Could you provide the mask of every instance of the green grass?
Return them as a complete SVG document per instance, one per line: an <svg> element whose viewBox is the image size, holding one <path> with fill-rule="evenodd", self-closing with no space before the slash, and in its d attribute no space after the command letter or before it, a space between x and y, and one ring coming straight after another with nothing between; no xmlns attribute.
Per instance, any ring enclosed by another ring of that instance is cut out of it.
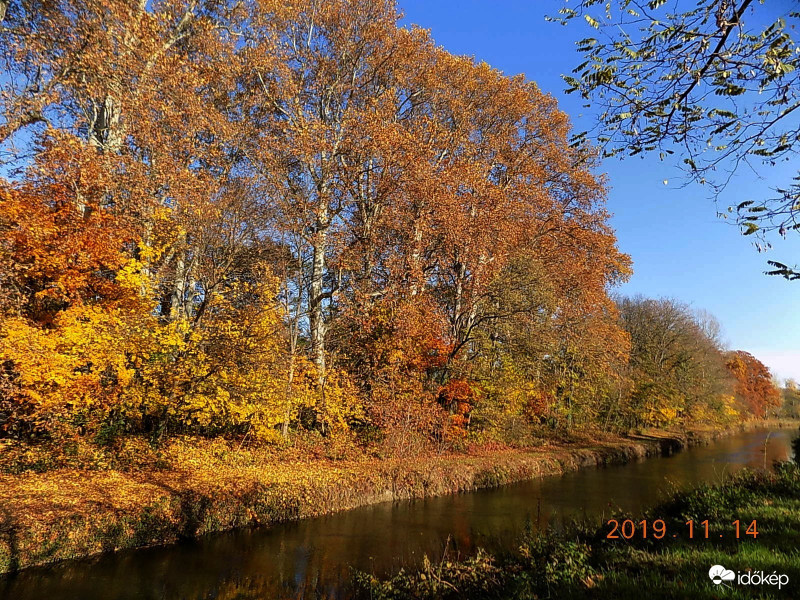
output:
<svg viewBox="0 0 800 600"><path fill-rule="evenodd" d="M642 515L618 515L619 522L629 517L637 523L646 518L651 523L658 518L664 520L668 533L661 539L642 539L639 533L631 539L607 539L611 527L576 523L564 533L528 534L521 539L518 548L504 556L493 557L482 552L462 562L426 562L419 571L402 571L390 579L380 580L363 573L353 573L354 584L359 597L380 600L451 598L497 599L560 598L659 599L690 598L711 599L800 598L800 468L792 462L778 465L775 473L742 472L717 485L706 485L689 492L677 493L670 499ZM733 582L730 587L714 586L708 575L709 567L719 564L737 573L756 572L788 575L790 581L779 590L777 585L743 585ZM758 537L744 536L746 525L756 519ZM694 539L688 539L688 519L695 521ZM733 520L742 522L740 539L736 540ZM705 539L701 521L709 519L710 535Z"/></svg>

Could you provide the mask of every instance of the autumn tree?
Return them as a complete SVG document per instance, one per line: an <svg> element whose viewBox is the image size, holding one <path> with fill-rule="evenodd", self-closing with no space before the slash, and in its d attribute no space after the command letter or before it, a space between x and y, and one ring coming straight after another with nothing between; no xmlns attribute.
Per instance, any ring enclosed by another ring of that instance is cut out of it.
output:
<svg viewBox="0 0 800 600"><path fill-rule="evenodd" d="M303 2L286 5L264 2L256 6L240 47L236 114L255 131L243 152L263 213L271 215L265 233L291 257L281 293L294 304L293 336L301 332L316 370L319 404L316 411L317 426L325 430L330 408L326 403L328 371L343 366L373 403L383 403L383 398L441 397L437 390L451 379L470 380L479 329L502 317L493 305L492 283L522 247L536 260L545 258L553 276L567 273L572 287L583 278L587 283L586 306L600 306L606 293L605 286L627 271L627 259L617 252L602 206L604 189L592 170L595 165L591 148L568 146L569 122L549 97L521 78L508 78L486 65L442 51L423 30L398 28L398 11L392 2Z"/></svg>
<svg viewBox="0 0 800 600"><path fill-rule="evenodd" d="M397 15L391 2L320 2L310 1L291 4L265 2L257 5L251 27L247 30L242 55L245 62L240 78L247 93L241 97L243 113L250 115L257 132L255 147L248 150L259 185L264 192L263 202L274 214L274 236L291 242L286 247L293 255L299 281L290 285L293 294L304 304L311 357L316 367L320 397L316 418L321 429L326 427L325 387L328 368L327 334L345 278L354 281L354 272L345 273L345 240L359 227L362 248L359 268L369 270L369 245L376 234L374 222L392 187L385 154L391 154L394 111L392 82L398 63L410 60L410 50L396 26Z"/></svg>
<svg viewBox="0 0 800 600"><path fill-rule="evenodd" d="M796 418L800 417L800 390L795 380L793 379L789 379L785 381L784 386L781 390L782 401L781 410L781 415L790 418Z"/></svg>
<svg viewBox="0 0 800 600"><path fill-rule="evenodd" d="M80 201L85 209L83 215L76 210L77 194L61 181L49 181L17 187L5 184L0 192L0 259L4 266L0 279L2 298L0 317L0 380L0 433L17 437L38 436L57 427L60 420L85 411L95 402L95 413L101 412L118 399L131 374L126 365L124 351L130 348L125 314L136 314L140 306L137 287L131 288L132 265L121 249L131 239L120 220L99 206L102 199L102 174L88 173L91 189L84 188ZM65 147L45 152L48 159L64 161L65 167L75 155L65 154Z"/></svg>
<svg viewBox="0 0 800 600"><path fill-rule="evenodd" d="M355 0L233 3L174 0L145 4L122 1L50 4L21 0L10 3L1 44L11 77L3 81L4 148L10 151L2 216L4 264L1 268L3 406L56 406L59 422L83 433L100 430L145 433L153 439L184 432L270 440L297 427L315 428L330 437L350 427L380 431L398 452L436 442L442 448L478 431L502 430L510 422L566 427L624 420L630 330L620 320L608 290L629 276L631 260L619 251L605 211L605 188L592 147L570 142L570 120L535 84L438 48L425 30L401 27L395 3ZM696 399L707 386L674 376L679 393Z"/></svg>
<svg viewBox="0 0 800 600"><path fill-rule="evenodd" d="M19 163L34 147L19 143L54 130L69 133L95 149L96 160L109 174L104 203L131 216L142 237L138 257L146 257L144 269L161 283L152 290L159 295L160 310L167 319L186 317L190 304L198 299L194 273L199 261L191 227L213 218L216 198L232 194L236 179L230 176L236 160L230 149L235 136L223 98L231 63L233 13L223 3L170 1L147 4L123 1L51 4L25 0L9 4L1 45L10 76L3 81L4 142L10 156Z"/></svg>
<svg viewBox="0 0 800 600"><path fill-rule="evenodd" d="M681 303L667 299L654 300L638 297L621 299L618 303L622 325L631 337L631 376L634 384L628 408L631 421L655 425L679 421L703 421L715 418L729 417L735 409L718 336L718 327L707 315L697 314Z"/></svg>
<svg viewBox="0 0 800 600"><path fill-rule="evenodd" d="M736 351L726 354L726 366L735 379L735 391L755 418L764 418L769 408L780 406L780 393L774 383L769 368L749 353L742 351Z"/></svg>
<svg viewBox="0 0 800 600"><path fill-rule="evenodd" d="M279 352L281 314L274 305L273 279L264 264L272 244L263 242L264 215L254 204L241 171L237 140L244 134L228 94L234 87L237 9L221 3L175 2L152 4L124 2L41 5L37 1L10 4L2 43L10 77L4 80L4 142L21 168L27 155L35 158L35 170L16 173L36 187L33 194L47 194L45 186L60 185L71 200L78 231L82 220L112 218L126 225L125 235L106 251L123 257L102 271L109 284L135 280L143 311L127 314L149 321L147 327L128 326L128 333L138 335L134 348L117 349L119 358L134 375L120 408L135 426L162 430L164 426L217 429L233 426L243 430L263 421L265 402L274 414L276 397L270 378ZM53 261L61 261L60 277L75 281L71 246L52 248ZM95 234L88 220L80 235ZM38 248L36 263L48 264ZM271 390L268 394L253 387L261 385ZM10 227L22 231L24 222Z"/></svg>

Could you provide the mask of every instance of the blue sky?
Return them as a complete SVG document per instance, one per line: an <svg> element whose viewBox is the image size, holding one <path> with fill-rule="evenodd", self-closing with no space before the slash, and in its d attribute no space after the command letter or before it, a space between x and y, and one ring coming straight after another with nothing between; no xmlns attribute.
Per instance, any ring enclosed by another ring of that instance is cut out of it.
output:
<svg viewBox="0 0 800 600"><path fill-rule="evenodd" d="M777 376L800 378L800 322L794 310L800 306L800 283L764 275L768 258L791 264L800 263L800 236L786 240L771 239L775 249L760 255L735 226L716 217L716 208L705 189L696 185L684 186L677 165L651 158L606 159L601 168L610 178L608 205L621 250L631 255L634 262L634 276L619 291L624 294L675 298L716 315L722 325L727 348L748 350L767 364ZM430 29L437 43L453 53L474 56L510 75L521 73L558 99L561 109L568 113L579 131L590 127L594 113L583 107L580 97L565 94L561 76L581 62L573 42L588 35L578 22L567 27L544 21L545 14L554 15L562 4L559 0L397 0L405 15L404 22ZM797 163L785 167L774 182L759 180L749 172L740 174L726 192L722 208L762 196L769 186L785 184L797 170Z"/></svg>

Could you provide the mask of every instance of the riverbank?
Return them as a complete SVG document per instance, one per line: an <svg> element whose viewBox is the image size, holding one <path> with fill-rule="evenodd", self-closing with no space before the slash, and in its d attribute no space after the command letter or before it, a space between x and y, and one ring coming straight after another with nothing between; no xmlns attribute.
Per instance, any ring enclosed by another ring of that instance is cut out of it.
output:
<svg viewBox="0 0 800 600"><path fill-rule="evenodd" d="M353 574L357 597L373 600L444 600L468 597L472 599L565 598L621 599L660 598L740 599L755 598L797 598L800 581L800 465L785 462L772 473L743 471L714 486L705 484L692 491L680 492L642 515L617 515L619 524L630 518L626 533L607 525L577 524L563 533L548 532L523 536L516 550L504 556L492 556L480 551L474 556L459 560L425 560L421 570L403 571L383 581L363 572ZM692 536L686 522L693 521ZM713 582L710 575L717 574L719 581ZM649 526L645 537L642 522ZM703 521L708 520L708 534Z"/></svg>
<svg viewBox="0 0 800 600"><path fill-rule="evenodd" d="M88 471L63 469L0 476L0 573L121 549L164 544L239 527L247 527L316 516L378 502L426 497L490 487L596 465L618 463L671 452L688 445L706 443L718 436L752 427L797 427L796 421L747 424L724 432L704 427L687 432L652 431L624 438L604 435L600 440L585 438L558 443L547 441L527 449L479 449L471 452L404 459L287 460L279 455L220 443L205 444L189 439L175 444L165 459L165 468L127 471L101 470Z"/></svg>

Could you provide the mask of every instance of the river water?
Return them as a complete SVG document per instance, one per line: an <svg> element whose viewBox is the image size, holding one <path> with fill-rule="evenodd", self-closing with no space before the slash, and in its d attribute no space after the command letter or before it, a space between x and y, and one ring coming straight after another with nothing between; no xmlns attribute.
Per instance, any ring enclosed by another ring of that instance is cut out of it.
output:
<svg viewBox="0 0 800 600"><path fill-rule="evenodd" d="M128 551L49 567L31 569L0 579L0 598L11 600L124 600L277 599L348 598L349 566L380 575L421 561L423 555L439 560L447 544L449 556L466 553L479 546L496 550L511 545L525 527L558 527L574 517L587 517L600 523L614 510L637 511L653 505L673 489L714 481L745 466L760 468L791 456L791 442L799 433L794 429L744 432L666 457L646 459L624 465L594 468L493 489L436 498L374 505L324 517L255 530L231 532L167 547Z"/></svg>

